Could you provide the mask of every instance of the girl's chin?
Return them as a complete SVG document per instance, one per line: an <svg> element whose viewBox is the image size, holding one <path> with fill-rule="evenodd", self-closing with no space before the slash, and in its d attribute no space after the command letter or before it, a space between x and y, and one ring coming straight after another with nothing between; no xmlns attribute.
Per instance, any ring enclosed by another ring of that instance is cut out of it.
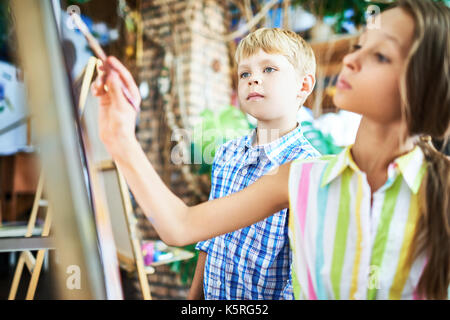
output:
<svg viewBox="0 0 450 320"><path fill-rule="evenodd" d="M350 104L346 103L347 98L346 100L341 94L337 93L333 96L333 101L334 107L335 105L337 109L342 110L354 112L356 112L349 109L351 109Z"/></svg>

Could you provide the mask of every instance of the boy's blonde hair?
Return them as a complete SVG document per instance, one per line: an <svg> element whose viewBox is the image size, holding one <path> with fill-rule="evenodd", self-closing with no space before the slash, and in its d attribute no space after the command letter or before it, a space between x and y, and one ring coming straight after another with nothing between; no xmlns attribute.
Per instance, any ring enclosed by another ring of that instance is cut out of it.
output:
<svg viewBox="0 0 450 320"><path fill-rule="evenodd" d="M235 57L236 63L254 54L260 49L270 54L283 54L293 66L298 73L302 76L309 74L315 75L316 67L316 62L313 50L309 44L300 36L294 32L278 28L261 28L249 34L241 40L236 50Z"/></svg>

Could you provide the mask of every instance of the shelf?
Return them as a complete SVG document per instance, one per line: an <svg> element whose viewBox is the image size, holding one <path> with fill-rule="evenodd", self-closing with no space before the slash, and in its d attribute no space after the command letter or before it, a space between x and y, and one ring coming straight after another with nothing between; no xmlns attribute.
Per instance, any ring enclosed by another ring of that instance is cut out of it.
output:
<svg viewBox="0 0 450 320"><path fill-rule="evenodd" d="M193 258L195 255L191 252L180 248L168 246L164 244L159 240L155 241L143 241L142 243L154 242L156 244L158 243L159 245L163 244L164 248L163 252L169 252L173 253L173 257L169 259L161 261L154 262L149 265L144 265L144 270L146 274L153 274L156 272L155 268L159 266L166 265L174 262L186 260ZM120 264L120 267L130 273L131 273L136 271L136 264L134 260L128 257L120 252L117 252Z"/></svg>
<svg viewBox="0 0 450 320"><path fill-rule="evenodd" d="M188 260L194 257L194 253L180 248L165 245L162 241L144 241L143 243L153 242L155 246L161 246L165 248L160 251L167 253L171 253L174 255L170 258L165 260L159 261L154 262L147 266L145 266L145 270L147 274L151 274L155 273L155 267L169 264L175 262L179 261Z"/></svg>
<svg viewBox="0 0 450 320"><path fill-rule="evenodd" d="M24 237L27 231L27 225L11 225L9 226L5 224L4 225L0 227L0 238L13 238L18 237L16 238ZM35 226L34 230L33 228L32 236L40 236L42 233L42 226Z"/></svg>

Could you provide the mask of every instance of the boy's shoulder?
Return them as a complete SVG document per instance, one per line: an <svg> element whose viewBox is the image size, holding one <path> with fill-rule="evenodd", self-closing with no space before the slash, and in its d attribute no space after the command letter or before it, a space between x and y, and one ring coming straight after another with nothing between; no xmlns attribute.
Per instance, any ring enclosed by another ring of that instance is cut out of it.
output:
<svg viewBox="0 0 450 320"><path fill-rule="evenodd" d="M321 156L320 152L316 150L312 144L307 140L303 134L303 131L300 129L297 133L289 138L285 141L284 145L281 146L281 150L280 154L281 158L277 160L279 160L283 163L297 160L298 159L300 160L315 159Z"/></svg>
<svg viewBox="0 0 450 320"><path fill-rule="evenodd" d="M289 152L295 154L301 154L304 156L298 159L313 159L318 158L322 156L320 152L315 149L313 145L302 135L300 139L299 139L293 143L290 144L290 148ZM297 160L297 157L294 159L293 160Z"/></svg>
<svg viewBox="0 0 450 320"><path fill-rule="evenodd" d="M281 138L276 142L270 145L266 150L273 155L276 155L277 161L283 163L299 159L314 159L322 156L304 136L300 127L299 129ZM254 130L248 134L229 140L219 146L216 151L216 158L220 158L225 156L230 157L237 151L247 146L251 146L254 133Z"/></svg>

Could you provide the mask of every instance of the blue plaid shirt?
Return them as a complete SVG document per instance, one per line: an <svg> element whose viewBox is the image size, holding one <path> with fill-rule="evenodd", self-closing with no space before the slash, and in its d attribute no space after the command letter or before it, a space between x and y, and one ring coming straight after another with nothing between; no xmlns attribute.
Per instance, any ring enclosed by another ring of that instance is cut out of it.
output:
<svg viewBox="0 0 450 320"><path fill-rule="evenodd" d="M270 217L248 227L198 243L196 249L207 252L204 274L204 295L206 300L231 299L273 300L280 299L293 299L292 287L290 278L291 256L288 239L287 208ZM251 146L256 135L255 129L249 135L230 141L220 146L216 152L212 170L210 200L226 196L239 191L250 185L272 169L295 159L306 159L320 155L303 136L301 127L299 124L296 129L270 143L259 146Z"/></svg>

